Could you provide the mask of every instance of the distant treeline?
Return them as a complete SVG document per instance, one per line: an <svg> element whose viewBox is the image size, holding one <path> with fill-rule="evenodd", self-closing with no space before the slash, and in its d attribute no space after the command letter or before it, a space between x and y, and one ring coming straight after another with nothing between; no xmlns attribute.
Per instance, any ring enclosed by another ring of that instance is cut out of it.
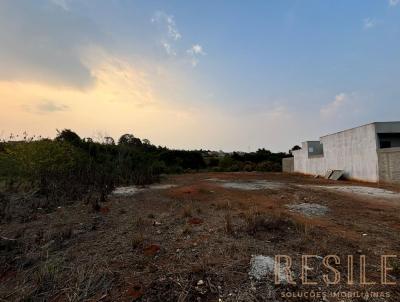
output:
<svg viewBox="0 0 400 302"><path fill-rule="evenodd" d="M288 156L284 153L273 153L263 149L250 153L227 153L198 150L194 151L172 150L165 147L155 146L145 139L140 139L131 134L125 134L116 142L110 137L104 137L101 142L96 142L90 138L81 138L74 132L70 130L62 130L54 139L42 138L30 138L26 136L20 139L16 138L0 142L0 173L1 189L10 191L27 190L34 190L37 195L44 196L48 199L68 199L72 200L83 197L92 192L99 195L99 200L104 200L109 193L118 185L144 185L157 181L162 173L179 173L202 170L221 171L281 171L281 158Z"/></svg>
<svg viewBox="0 0 400 302"><path fill-rule="evenodd" d="M275 172L280 172L282 169L282 158L288 157L289 155L281 152L277 153L272 153L270 150L260 149L255 152L246 153L242 152L235 152L223 155L218 157L212 156L208 158L207 163L208 168L214 171L226 171L230 172L241 171L252 171Z"/></svg>

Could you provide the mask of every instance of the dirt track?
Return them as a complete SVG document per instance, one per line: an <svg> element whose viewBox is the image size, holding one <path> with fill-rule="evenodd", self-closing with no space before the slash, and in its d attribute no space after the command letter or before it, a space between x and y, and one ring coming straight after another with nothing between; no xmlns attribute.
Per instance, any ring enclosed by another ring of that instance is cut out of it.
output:
<svg viewBox="0 0 400 302"><path fill-rule="evenodd" d="M38 210L35 220L24 223L16 222L0 225L1 236L14 240L1 248L2 261L0 297L7 301L28 299L62 301L133 301L286 301L281 296L282 292L311 290L357 290L361 286L347 286L344 281L337 285L326 286L322 281L322 273L310 273L310 278L319 283L315 286L302 285L299 278L301 254L324 256L331 254L338 255L345 262L347 255L354 255L355 259L361 254L367 256L367 275L369 280L380 281L380 254L400 254L400 195L374 195L374 191L364 194L334 189L326 186L346 186L377 187L376 185L348 182L337 182L296 175L276 173L198 173L169 176L161 182L167 185L141 190L131 195L113 195L97 214L88 206L79 201L48 214ZM274 286L272 276L268 275L260 281L251 280L248 275L251 255L264 255L273 257L279 253L293 257L297 285ZM397 261L389 277L390 281L397 281L397 285L373 285L362 289L389 292L390 297L373 299L368 301L400 301L400 266ZM313 204L328 210L318 215L305 215L289 206ZM329 297L326 301L365 301L360 299L338 299ZM397 186L383 186L382 188L396 193L400 191ZM320 263L314 263L315 271L322 267ZM324 301L320 298L303 301ZM292 298L287 301L302 301ZM343 268L343 278L347 274Z"/></svg>

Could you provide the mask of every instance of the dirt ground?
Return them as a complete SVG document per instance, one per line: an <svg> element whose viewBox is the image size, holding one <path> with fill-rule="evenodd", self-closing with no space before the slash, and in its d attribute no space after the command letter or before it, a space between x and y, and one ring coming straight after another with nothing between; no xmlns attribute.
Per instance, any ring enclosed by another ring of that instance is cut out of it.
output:
<svg viewBox="0 0 400 302"><path fill-rule="evenodd" d="M33 220L26 222L12 222L0 225L1 244L0 301L400 301L400 267L398 258L389 263L393 269L388 274L388 279L393 285L381 285L381 255L400 255L400 187L393 185L378 185L320 179L298 175L277 173L195 173L164 177L160 185L136 190L120 189L103 204L99 212L93 212L90 206L78 201L50 213L38 208ZM257 260L284 254L292 257L295 284L275 285L272 273L267 273L260 279L254 279L249 274L253 255L260 255ZM327 255L339 255L341 263L337 266L342 278L337 285L325 285L323 278L322 258ZM342 292L381 293L381 297L340 297L336 296L292 297L295 293L310 292ZM304 254L317 256L308 264L314 268L307 276L315 285L301 284L301 258ZM366 255L366 281L375 281L375 285L361 285L359 281L359 255ZM347 255L354 255L355 285L348 285Z"/></svg>

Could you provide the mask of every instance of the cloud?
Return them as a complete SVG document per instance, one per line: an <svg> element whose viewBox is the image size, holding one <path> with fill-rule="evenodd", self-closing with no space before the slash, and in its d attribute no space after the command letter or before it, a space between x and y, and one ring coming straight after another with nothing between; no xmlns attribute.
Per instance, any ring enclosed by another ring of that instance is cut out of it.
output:
<svg viewBox="0 0 400 302"><path fill-rule="evenodd" d="M163 46L166 52L169 56L176 56L176 53L172 47L170 43L164 41L163 43L162 41L162 46Z"/></svg>
<svg viewBox="0 0 400 302"><path fill-rule="evenodd" d="M370 29L376 26L377 25L377 21L375 19L371 18L365 18L363 21L363 25L364 29Z"/></svg>
<svg viewBox="0 0 400 302"><path fill-rule="evenodd" d="M69 106L62 104L58 104L52 101L43 101L43 102L38 104L36 107L39 112L52 112L65 111L69 109Z"/></svg>
<svg viewBox="0 0 400 302"><path fill-rule="evenodd" d="M189 55L191 59L191 63L193 67L196 67L198 65L199 61L199 56L205 56L206 54L204 51L202 46L198 44L196 44L186 51L188 55Z"/></svg>
<svg viewBox="0 0 400 302"><path fill-rule="evenodd" d="M334 100L325 106L326 107L321 108L320 113L322 117L332 117L336 115L339 111L341 109L348 103L349 103L349 95L345 93L341 93L337 95L336 95Z"/></svg>
<svg viewBox="0 0 400 302"><path fill-rule="evenodd" d="M176 56L176 52L174 49L173 45L176 41L181 39L182 37L177 27L173 16L166 13L162 11L156 11L152 17L150 22L158 24L162 26L163 31L166 31L160 43L164 49L168 56Z"/></svg>
<svg viewBox="0 0 400 302"><path fill-rule="evenodd" d="M151 22L157 24L161 25L163 30L165 32L160 42L161 46L165 51L168 56L173 57L177 56L176 46L176 42L183 38L179 31L177 27L173 16L166 13L162 11L156 11L151 19ZM206 54L204 51L202 46L198 44L193 44L190 48L186 50L186 54L189 56L191 65L194 67L198 66L200 56L205 56Z"/></svg>
<svg viewBox="0 0 400 302"><path fill-rule="evenodd" d="M188 51L188 53L192 54L193 55L204 55L206 54L203 50L202 46L198 44L196 44L192 46Z"/></svg>
<svg viewBox="0 0 400 302"><path fill-rule="evenodd" d="M152 23L157 23L165 25L167 29L167 33L170 38L176 41L182 38L182 36L179 31L177 27L173 16L169 15L162 11L157 11L154 15L151 20Z"/></svg>
<svg viewBox="0 0 400 302"><path fill-rule="evenodd" d="M389 0L389 6L397 6L400 2L400 0Z"/></svg>
<svg viewBox="0 0 400 302"><path fill-rule="evenodd" d="M67 4L66 0L51 0L49 1L56 5L67 11L69 11L69 8Z"/></svg>
<svg viewBox="0 0 400 302"><path fill-rule="evenodd" d="M86 45L99 45L104 43L103 35L91 21L59 7L63 7L66 1L52 0L53 5L47 0L26 1L18 0L12 1L0 1L0 80L29 81L50 83L56 85L76 87L82 89L92 85L94 80L89 69L81 60L82 52Z"/></svg>

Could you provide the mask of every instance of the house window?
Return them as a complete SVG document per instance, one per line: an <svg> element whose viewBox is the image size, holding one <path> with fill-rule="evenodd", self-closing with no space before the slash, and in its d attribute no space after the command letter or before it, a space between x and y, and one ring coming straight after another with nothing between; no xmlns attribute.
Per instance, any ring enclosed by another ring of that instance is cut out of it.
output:
<svg viewBox="0 0 400 302"><path fill-rule="evenodd" d="M380 144L380 148L391 148L391 141L381 141Z"/></svg>
<svg viewBox="0 0 400 302"><path fill-rule="evenodd" d="M309 147L308 151L310 152L308 153L313 153L314 152L314 148L313 147Z"/></svg>

